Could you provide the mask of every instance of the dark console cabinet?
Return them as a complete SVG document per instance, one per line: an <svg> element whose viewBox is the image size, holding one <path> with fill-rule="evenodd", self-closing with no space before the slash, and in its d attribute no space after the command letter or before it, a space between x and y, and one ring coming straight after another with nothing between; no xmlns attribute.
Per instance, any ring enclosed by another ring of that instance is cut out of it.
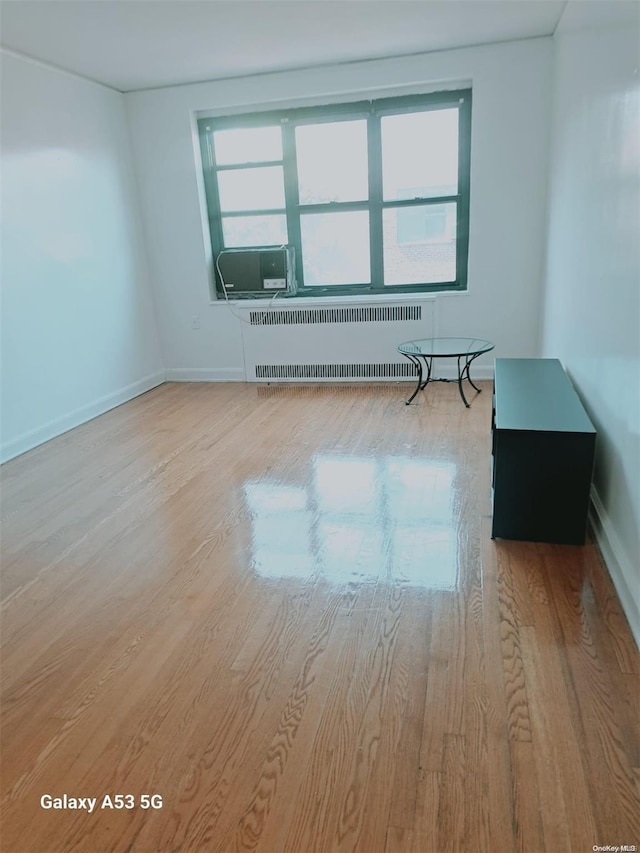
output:
<svg viewBox="0 0 640 853"><path fill-rule="evenodd" d="M492 537L553 543L584 544L596 439L596 432L559 361L555 359L496 359L495 366L493 421L492 425L493 503Z"/></svg>

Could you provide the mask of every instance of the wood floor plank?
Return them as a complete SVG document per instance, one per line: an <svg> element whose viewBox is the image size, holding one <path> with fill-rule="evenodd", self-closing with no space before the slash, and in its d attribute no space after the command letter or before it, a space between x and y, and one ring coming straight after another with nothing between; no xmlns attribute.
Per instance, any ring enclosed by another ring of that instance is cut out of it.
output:
<svg viewBox="0 0 640 853"><path fill-rule="evenodd" d="M507 853L590 849L596 843L638 843L639 790L638 655L609 576L593 543L576 549L490 540L490 385L465 409L454 385L431 386L407 408L404 384L326 385L165 384L1 467L2 850L11 853L231 853ZM42 794L99 799L96 811L42 808ZM103 796L132 795L134 808L100 808ZM141 808L142 796L158 796L157 807Z"/></svg>
<svg viewBox="0 0 640 853"><path fill-rule="evenodd" d="M547 773L551 772L562 791L566 818L565 829L569 832L572 844L577 847L587 845L596 835L597 821L595 816L593 790L589 783L593 776L588 766L589 752L585 752L583 736L575 708L585 704L582 691L575 684L575 671L567 665L572 653L570 644L557 643L557 639L563 632L563 622L569 618L569 611L563 607L557 610L556 595L559 603L570 585L571 568L570 563L571 549L548 545L544 549L543 567L548 568L548 556L559 551L565 556L562 571L558 571L558 563L554 561L551 575L545 574L551 605L535 609L535 628L526 634L529 660L537 662L525 670L528 682L532 684L536 697L536 722L533 735L534 745L544 753L547 763ZM551 729L548 717L552 701L556 704L557 716ZM544 670L539 666L544 652ZM548 770L550 760L554 766L553 771ZM551 740L548 732L554 732L555 738ZM556 618L557 611L563 614L560 619Z"/></svg>
<svg viewBox="0 0 640 853"><path fill-rule="evenodd" d="M416 822L413 834L411 853L439 853L439 819L442 784L442 772L436 771L423 770L421 776L418 787L417 798Z"/></svg>
<svg viewBox="0 0 640 853"><path fill-rule="evenodd" d="M594 600L601 618L599 624L606 633L606 641L602 646L612 652L621 671L628 674L640 675L640 662L637 649L611 578L605 568L602 556L594 543L589 541L585 549L585 570L594 593Z"/></svg>
<svg viewBox="0 0 640 853"><path fill-rule="evenodd" d="M496 543L489 539L490 518L483 518L483 549L482 556L483 574L484 656L487 686L486 728L487 734L487 793L489 805L489 834L492 844L499 850L513 849L515 845L514 832L514 813L513 791L510 781L512 777L511 753L509 743L509 727L508 700L504 677L502 637L503 631L498 585L498 551L508 546L504 542Z"/></svg>
<svg viewBox="0 0 640 853"><path fill-rule="evenodd" d="M430 603L424 599L432 594L425 591L412 591L405 598L415 599L404 606L409 612L402 622L402 638L399 644L398 665L402 680L402 692L398 709L401 727L399 739L395 753L390 759L394 774L389 819L389 825L395 829L411 830L415 824L417 791L421 772L420 761L427 679L429 666L429 651L431 634ZM390 836L396 840L409 836L397 831Z"/></svg>
<svg viewBox="0 0 640 853"><path fill-rule="evenodd" d="M446 735L443 753L443 763L441 787L438 815L438 850L447 853L464 849L465 805L465 786L464 781L466 772L465 751L465 740L463 736L457 735Z"/></svg>
<svg viewBox="0 0 640 853"><path fill-rule="evenodd" d="M420 753L420 767L422 771L441 772L446 728L446 714L449 686L449 658L450 621L453 603L443 594L439 594L437 618L433 623L429 648L429 668L428 668Z"/></svg>
<svg viewBox="0 0 640 853"><path fill-rule="evenodd" d="M538 639L535 628L523 627L521 633L525 665L525 674L531 697L532 739L536 771L532 784L540 799L542 830L545 850L572 850L565 798L565 791L558 755L564 746L554 736L553 718L556 706L555 695L558 688L557 682L550 686L543 662L542 643Z"/></svg>
<svg viewBox="0 0 640 853"><path fill-rule="evenodd" d="M419 768L419 760L424 700L424 679L420 679L417 669L425 658L426 636L421 621L408 618L409 614L425 613L424 592L401 584L396 592L399 605L397 622L392 618L387 621L383 632L390 641L388 674L381 686L380 705L380 722L375 765L366 789L363 807L365 818L357 848L364 852L375 848L393 820L401 820L409 830L415 821L415 797ZM389 784L389 773L393 773L393 783ZM397 633L393 639L391 631Z"/></svg>
<svg viewBox="0 0 640 853"><path fill-rule="evenodd" d="M280 770L283 785L302 784L312 763L326 761L326 757L318 746L323 740L320 730L332 698L331 687L338 687L338 682L335 678L336 659L325 654L319 664L317 676L309 693L309 702L300 724L296 739L285 762L281 762ZM272 798L269 809L261 823L261 845L264 849L284 850L293 824L297 803L293 798L278 796ZM333 654L343 657L352 631L354 621L360 617L357 611L366 609L365 596L353 595L354 590L349 590L346 597L339 603L337 617L332 626L331 649ZM316 815L321 820L325 810L320 806ZM246 834L236 837L236 842L247 841ZM255 807L255 793L250 803ZM219 849L225 849L223 841ZM341 690L345 683L340 682Z"/></svg>
<svg viewBox="0 0 640 853"><path fill-rule="evenodd" d="M357 728L354 733L353 748L346 753L342 771L341 794L335 818L335 829L328 838L330 849L337 851L344 850L367 850L367 794L380 760L382 729L385 718L385 706L392 672L391 667L399 630L402 596L401 590L392 587L386 597L384 608L380 608L380 619L375 624L375 635L368 644L369 651L362 661L364 665L359 672L354 673L354 681L358 680L358 695L354 697L353 709L357 709ZM384 808L384 802L377 807ZM387 796L391 795L387 786ZM377 819L378 815L370 817Z"/></svg>
<svg viewBox="0 0 640 853"><path fill-rule="evenodd" d="M507 709L509 736L512 740L531 741L531 726L527 694L519 635L520 625L529 621L526 614L522 620L521 614L523 610L521 595L519 601L516 591L524 586L514 583L510 556L513 551L514 563L518 564L518 549L513 547L514 543L509 543L509 547L503 547L498 551L497 570L498 599L501 624L501 646Z"/></svg>
<svg viewBox="0 0 640 853"><path fill-rule="evenodd" d="M274 848L289 851L330 849L328 838L335 821L335 813L339 807L348 749L353 740L358 717L355 707L361 696L360 681L356 676L359 653L366 636L367 623L377 620L382 601L382 590L376 585L367 585L359 592L355 606L348 611L354 615L342 629L343 641L328 678L319 723L311 745L311 751L307 764L307 772L300 775L298 785L299 790L282 841Z"/></svg>
<svg viewBox="0 0 640 853"><path fill-rule="evenodd" d="M567 714L560 717L563 722L571 712L571 700L574 695L573 709L574 725L566 726L565 745L571 747L571 739L577 731L582 735L580 744L589 743L588 751L575 746L576 772L567 788L568 793L575 801L577 831L586 826L592 838L597 828L601 833L614 832L612 817L615 813L615 828L625 837L640 836L640 820L631 760L628 754L619 719L622 702L612 700L614 693L611 679L600 661L583 595L589 590L585 584L583 556L581 549L567 549L563 574L558 573L556 565L546 556L545 561L546 577L554 610L559 616L556 623L564 639L560 652L548 658L552 669L556 657L565 662L564 674L557 670L558 683L561 676L573 691L560 695L561 700L567 695ZM536 616L547 631L548 610ZM592 772L596 766L606 770L606 774ZM585 760L595 762L584 769ZM568 760L561 767L569 769Z"/></svg>
<svg viewBox="0 0 640 853"><path fill-rule="evenodd" d="M541 818L541 807L538 786L532 783L537 773L534 751L535 747L531 741L512 740L510 747L511 753L513 793L515 816L515 836L516 844L514 849L521 853L528 853L533 850L538 851L544 851L545 847Z"/></svg>
<svg viewBox="0 0 640 853"><path fill-rule="evenodd" d="M186 817L172 831L171 836L162 837L162 845L170 848L188 843L212 846L218 833L217 822L223 820L228 801L234 796L232 782L240 772L244 773L244 764L251 755L258 768L265 760L272 761L265 753L264 730L276 733L285 724L291 714L289 698L283 706L272 701L272 692L275 688L274 679L278 679L283 667L288 665L287 660L301 640L301 630L307 618L306 608L291 608L285 601L277 619L250 668L239 676L237 687L232 694L232 700L222 711L202 751L202 735L195 729L187 745L195 756L200 752L200 757L183 782L178 800L175 805ZM263 744L262 751L258 752L255 745L256 733ZM327 618L335 618L335 605L325 613Z"/></svg>
<svg viewBox="0 0 640 853"><path fill-rule="evenodd" d="M483 595L483 570L482 553L469 552L471 570L466 597L466 630L464 694L464 734L465 760L467 767L473 768L473 772L466 772L464 777L465 825L463 849L491 850L492 845L489 808L489 780L490 766L487 735L487 717L489 706L489 690L487 681L485 657L485 635ZM476 520L479 528L485 519Z"/></svg>

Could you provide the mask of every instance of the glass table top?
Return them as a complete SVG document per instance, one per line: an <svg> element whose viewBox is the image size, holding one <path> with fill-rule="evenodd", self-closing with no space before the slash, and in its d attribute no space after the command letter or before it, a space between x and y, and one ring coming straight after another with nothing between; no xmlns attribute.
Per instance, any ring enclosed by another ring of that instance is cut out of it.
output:
<svg viewBox="0 0 640 853"><path fill-rule="evenodd" d="M399 352L404 354L431 357L462 356L477 355L493 350L495 345L491 342L483 339L460 337L437 337L408 341L401 344L397 348Z"/></svg>

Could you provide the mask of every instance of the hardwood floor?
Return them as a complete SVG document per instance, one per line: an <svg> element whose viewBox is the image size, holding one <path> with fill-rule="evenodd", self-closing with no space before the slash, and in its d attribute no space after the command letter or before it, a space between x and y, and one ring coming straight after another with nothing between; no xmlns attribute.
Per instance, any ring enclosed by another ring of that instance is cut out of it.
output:
<svg viewBox="0 0 640 853"><path fill-rule="evenodd" d="M639 656L597 549L490 540L490 395L488 383L467 411L452 384L432 386L407 408L403 384L350 387L166 384L2 467L2 853L201 851L416 853L486 853L593 851L596 845L640 845ZM42 796L95 799L94 808L43 808Z"/></svg>

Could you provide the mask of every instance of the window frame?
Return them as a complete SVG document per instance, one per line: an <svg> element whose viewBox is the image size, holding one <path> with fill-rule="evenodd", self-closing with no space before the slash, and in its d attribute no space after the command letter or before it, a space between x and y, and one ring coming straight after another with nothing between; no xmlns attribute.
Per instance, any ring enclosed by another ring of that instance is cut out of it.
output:
<svg viewBox="0 0 640 853"><path fill-rule="evenodd" d="M349 296L394 296L401 293L426 293L467 290L469 230L472 93L470 87L421 95L412 95L327 105L198 119L198 128L201 151L216 295L223 295L215 260L224 247L222 217L277 214L286 216L288 243L295 250L297 287L296 296L306 297ZM388 115L452 108L459 109L458 142L458 193L424 198L384 200L382 186L382 159L381 118ZM362 201L328 202L309 204L299 202L295 136L295 128L299 125L352 120L365 119L367 123L368 175L368 198ZM456 280L413 284L384 285L383 214L385 209L456 203ZM305 285L301 249L301 218L304 213L338 212L363 209L369 214L370 282L329 285ZM220 211L217 173L235 169L259 168L267 166L283 166L285 209ZM212 134L217 130L269 126L280 126L282 133L282 159L236 164L216 164Z"/></svg>

